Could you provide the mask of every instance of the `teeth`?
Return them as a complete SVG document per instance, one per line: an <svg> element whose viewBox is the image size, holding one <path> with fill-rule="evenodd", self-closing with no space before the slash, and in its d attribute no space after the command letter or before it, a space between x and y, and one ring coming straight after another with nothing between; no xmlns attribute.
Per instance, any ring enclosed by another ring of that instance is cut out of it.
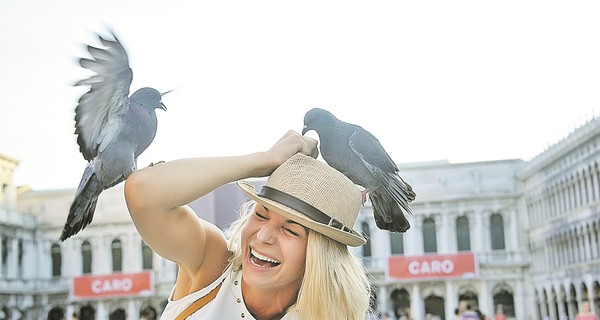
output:
<svg viewBox="0 0 600 320"><path fill-rule="evenodd" d="M251 250L251 254L255 256L257 258L261 260L277 264L280 264L280 261L264 256L252 249Z"/></svg>

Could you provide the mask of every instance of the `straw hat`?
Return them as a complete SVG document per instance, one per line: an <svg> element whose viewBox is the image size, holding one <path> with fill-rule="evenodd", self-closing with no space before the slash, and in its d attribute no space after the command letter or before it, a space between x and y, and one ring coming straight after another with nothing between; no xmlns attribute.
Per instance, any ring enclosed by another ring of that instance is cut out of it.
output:
<svg viewBox="0 0 600 320"><path fill-rule="evenodd" d="M366 243L366 239L356 231L352 229L362 205L362 200L360 192L355 184L341 173L323 162L301 154L296 154L285 162L273 172L261 190L257 193L253 184L243 180L236 183L251 199L283 216L339 242L351 246L359 246Z"/></svg>

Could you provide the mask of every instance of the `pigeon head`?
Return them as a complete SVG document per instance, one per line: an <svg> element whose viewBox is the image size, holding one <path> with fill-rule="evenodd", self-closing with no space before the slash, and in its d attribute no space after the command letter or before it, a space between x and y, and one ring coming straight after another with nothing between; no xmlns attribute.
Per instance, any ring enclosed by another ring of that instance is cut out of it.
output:
<svg viewBox="0 0 600 320"><path fill-rule="evenodd" d="M333 122L337 120L337 118L333 114L326 110L319 108L313 108L306 113L304 119L304 126L302 131L302 135L309 131L314 130L318 132L320 129L329 125Z"/></svg>
<svg viewBox="0 0 600 320"><path fill-rule="evenodd" d="M169 91L161 94L160 92L153 88L144 87L138 90L131 96L130 101L135 104L139 105L143 108L150 111L158 108L162 109L166 111L167 109L163 102L162 103L161 97L165 94L171 92Z"/></svg>

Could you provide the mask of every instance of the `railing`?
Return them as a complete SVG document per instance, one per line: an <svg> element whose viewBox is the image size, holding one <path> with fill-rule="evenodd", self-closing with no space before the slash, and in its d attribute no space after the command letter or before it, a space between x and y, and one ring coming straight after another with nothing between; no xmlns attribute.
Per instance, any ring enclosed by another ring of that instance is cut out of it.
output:
<svg viewBox="0 0 600 320"><path fill-rule="evenodd" d="M527 262L523 251L518 251L496 250L485 252L481 252L476 254L481 264L527 264Z"/></svg>
<svg viewBox="0 0 600 320"><path fill-rule="evenodd" d="M384 273L386 269L386 266L388 262L388 257L379 257L375 258L371 257L363 257L362 260L363 264L369 273L370 272L371 274L378 273Z"/></svg>
<svg viewBox="0 0 600 320"><path fill-rule="evenodd" d="M68 278L60 277L59 278L45 279L0 279L0 293L8 293L12 294L19 293L25 294L29 293L52 292L67 292L69 289L69 282Z"/></svg>
<svg viewBox="0 0 600 320"><path fill-rule="evenodd" d="M21 212L15 210L4 208L0 208L0 223L3 224L13 225L25 227L32 228L36 226L36 221L34 216L30 214Z"/></svg>

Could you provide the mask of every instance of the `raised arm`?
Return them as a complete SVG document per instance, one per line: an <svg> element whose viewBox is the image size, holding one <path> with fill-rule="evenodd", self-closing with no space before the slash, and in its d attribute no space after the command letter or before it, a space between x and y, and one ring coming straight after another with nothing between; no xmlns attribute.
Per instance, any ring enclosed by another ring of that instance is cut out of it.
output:
<svg viewBox="0 0 600 320"><path fill-rule="evenodd" d="M198 217L187 204L196 199L227 183L246 178L266 176L291 156L299 152L317 157L316 141L308 137L304 137L293 131L289 131L268 151L239 156L206 158L193 158L177 160L141 169L129 176L125 186L125 195L128 208L135 226L146 243L161 256L177 263L180 267L184 267L192 273L196 273L205 266L210 270L221 267L227 258L226 243L223 234L217 227Z"/></svg>

